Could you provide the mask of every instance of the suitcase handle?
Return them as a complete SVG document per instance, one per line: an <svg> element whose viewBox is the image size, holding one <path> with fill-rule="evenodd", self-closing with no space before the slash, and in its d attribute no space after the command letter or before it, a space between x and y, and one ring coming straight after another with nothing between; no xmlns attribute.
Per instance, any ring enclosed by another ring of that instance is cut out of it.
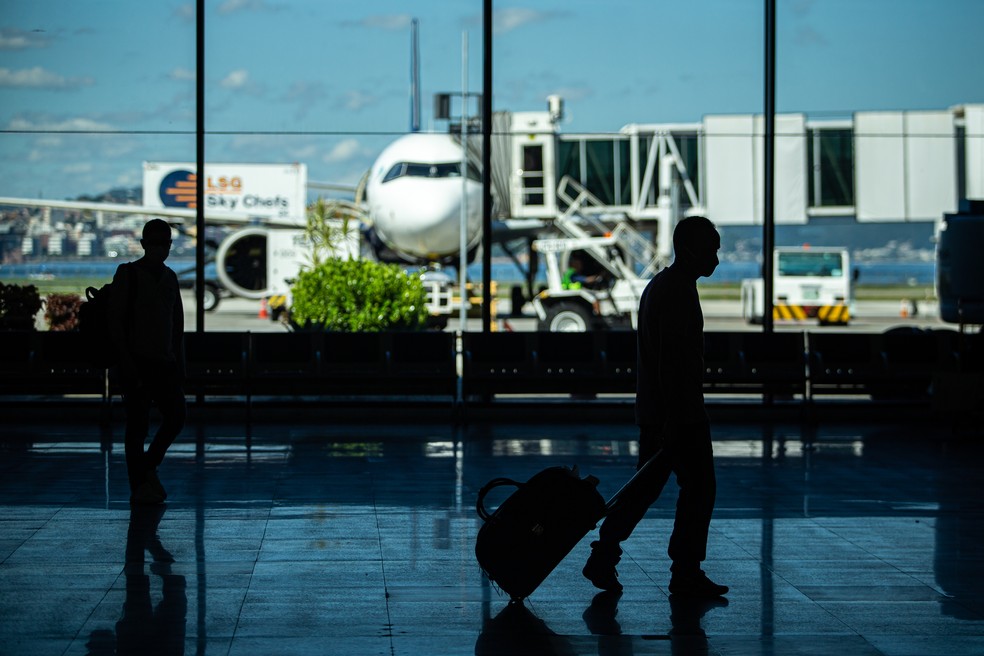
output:
<svg viewBox="0 0 984 656"><path fill-rule="evenodd" d="M492 515L485 509L484 500L487 494L493 489L497 487L509 485L521 488L523 484L512 479L506 478L495 478L482 487L478 495L476 506L477 513L484 521L488 521Z"/></svg>
<svg viewBox="0 0 984 656"><path fill-rule="evenodd" d="M645 476L645 472L654 467L657 460L661 458L664 451L665 450L661 448L640 467L630 480L623 485L610 499L605 506L605 516L611 513L622 498L631 492L634 483Z"/></svg>

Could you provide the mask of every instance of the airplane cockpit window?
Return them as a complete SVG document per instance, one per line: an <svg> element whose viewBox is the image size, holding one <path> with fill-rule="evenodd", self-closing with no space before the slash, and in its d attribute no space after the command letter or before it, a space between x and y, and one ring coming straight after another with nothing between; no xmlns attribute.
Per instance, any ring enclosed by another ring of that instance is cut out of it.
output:
<svg viewBox="0 0 984 656"><path fill-rule="evenodd" d="M404 176L413 177L440 178L458 178L461 174L461 162L435 163L423 163L399 162L392 167L383 178L382 183ZM481 180L478 170L470 162L467 167L468 178L477 181Z"/></svg>

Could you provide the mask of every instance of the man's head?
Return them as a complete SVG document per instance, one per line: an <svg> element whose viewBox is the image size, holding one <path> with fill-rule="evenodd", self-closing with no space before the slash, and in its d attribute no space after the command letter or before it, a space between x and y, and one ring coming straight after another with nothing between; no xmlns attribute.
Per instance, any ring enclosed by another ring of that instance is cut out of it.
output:
<svg viewBox="0 0 984 656"><path fill-rule="evenodd" d="M717 253L720 248L720 236L712 222L707 218L700 216L693 216L684 219L678 223L673 233L673 241L676 263L682 266L697 277L710 276L714 271L719 263Z"/></svg>
<svg viewBox="0 0 984 656"><path fill-rule="evenodd" d="M171 228L168 223L160 219L152 219L145 224L142 233L142 238L140 242L145 252L145 258L158 263L163 263L169 255L171 244Z"/></svg>

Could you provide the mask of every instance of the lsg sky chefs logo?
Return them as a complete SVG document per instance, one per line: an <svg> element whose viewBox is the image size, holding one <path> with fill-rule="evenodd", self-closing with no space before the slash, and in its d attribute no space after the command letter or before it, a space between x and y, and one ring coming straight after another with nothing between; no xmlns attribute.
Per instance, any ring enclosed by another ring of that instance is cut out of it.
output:
<svg viewBox="0 0 984 656"><path fill-rule="evenodd" d="M244 193L247 186L241 175L206 175L204 182L205 206L212 209L253 213L262 216L278 214L283 217L291 208L288 195L260 195L257 191L257 187L263 187L262 181L258 186L254 181L248 186L254 193ZM160 200L165 207L197 209L196 192L197 174L183 168L169 172L161 181L159 187Z"/></svg>
<svg viewBox="0 0 984 656"><path fill-rule="evenodd" d="M160 185L160 198L165 207L177 207L193 209L197 208L196 197L196 191L197 175L191 171L183 170L176 170L164 177ZM228 177L224 176L214 179L210 176L205 179L205 193L208 197L206 205L213 206L229 204L235 206L235 202L212 199L211 195L224 194L240 194L242 190L242 180L239 176Z"/></svg>
<svg viewBox="0 0 984 656"><path fill-rule="evenodd" d="M196 199L196 190L197 174L186 170L176 170L164 177L159 187L160 199L165 207L197 208Z"/></svg>

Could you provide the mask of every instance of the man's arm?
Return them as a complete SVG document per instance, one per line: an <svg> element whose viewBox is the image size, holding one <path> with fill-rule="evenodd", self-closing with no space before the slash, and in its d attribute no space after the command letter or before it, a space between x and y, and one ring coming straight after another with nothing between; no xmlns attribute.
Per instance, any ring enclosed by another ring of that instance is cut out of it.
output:
<svg viewBox="0 0 984 656"><path fill-rule="evenodd" d="M129 349L128 336L132 308L128 307L128 301L133 295L132 285L136 284L132 277L134 272L130 270L131 264L122 264L117 269L113 279L112 290L109 301L109 328L113 343L117 353L117 361L125 379L131 379L135 374L135 365Z"/></svg>
<svg viewBox="0 0 984 656"><path fill-rule="evenodd" d="M174 353L179 376L183 380L185 376L186 367L184 343L184 316L183 303L176 275L175 274L174 281L177 291L172 313L172 346Z"/></svg>

